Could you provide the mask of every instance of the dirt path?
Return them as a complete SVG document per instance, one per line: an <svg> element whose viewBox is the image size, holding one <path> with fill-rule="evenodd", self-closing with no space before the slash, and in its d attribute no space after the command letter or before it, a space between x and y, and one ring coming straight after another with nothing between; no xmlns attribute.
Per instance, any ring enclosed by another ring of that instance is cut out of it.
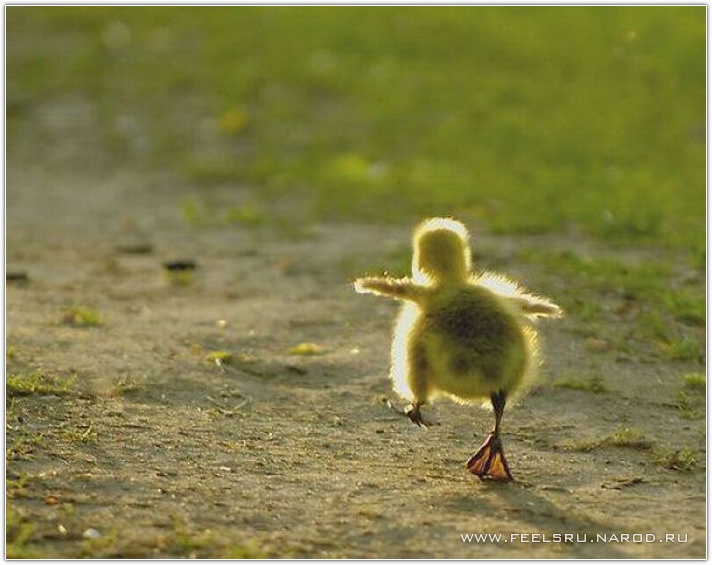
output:
<svg viewBox="0 0 712 565"><path fill-rule="evenodd" d="M77 375L68 393L7 395L9 538L14 554L44 557L157 557L554 558L705 557L705 417L683 417L674 400L687 365L647 359L644 349L623 356L611 349L598 350L577 333L580 323L570 318L542 325L546 362L539 385L505 416L505 441L517 483L485 485L466 473L464 464L491 425L489 413L443 402L426 413L441 425L419 430L386 409L382 399L393 397L387 379L389 335L397 304L355 294L348 282L355 266L378 263L409 244L409 228L332 224L292 233L219 224L190 229L181 215L181 198L201 195L169 178L146 179L130 174L90 179L15 172L7 177L7 269L27 272L29 283L7 285L6 313L9 374ZM571 290L551 272L524 270L512 253L519 245L596 246L582 241L484 236L476 240L491 263L552 298ZM553 378L561 374L604 375L610 391L599 394L553 386ZM160 264L176 258L194 258L199 265L190 286L171 285ZM658 451L683 446L693 449L700 461L685 473L659 464ZM79 305L98 310L104 320L99 327L76 327L62 322L64 310ZM594 441L626 428L642 432L623 445ZM463 542L460 534L503 534L502 542ZM223 367L204 359L212 351L230 351L233 361ZM297 355L288 351L302 342L323 346L318 355ZM557 534L578 536L573 543L551 543ZM644 543L620 541L622 535L643 534ZM220 197L239 202L240 195L223 192ZM606 544L596 535L618 536ZM588 449L571 447L591 439ZM677 543L658 540L671 533Z"/></svg>

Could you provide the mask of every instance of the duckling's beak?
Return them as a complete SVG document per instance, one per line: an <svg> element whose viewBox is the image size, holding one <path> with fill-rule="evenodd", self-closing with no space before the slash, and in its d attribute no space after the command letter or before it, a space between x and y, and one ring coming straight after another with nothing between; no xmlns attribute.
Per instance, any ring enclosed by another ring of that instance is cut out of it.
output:
<svg viewBox="0 0 712 565"><path fill-rule="evenodd" d="M468 470L483 480L492 480L504 482L508 482L513 480L504 452L501 440L497 432L492 432L488 436L483 444L477 452L467 463Z"/></svg>

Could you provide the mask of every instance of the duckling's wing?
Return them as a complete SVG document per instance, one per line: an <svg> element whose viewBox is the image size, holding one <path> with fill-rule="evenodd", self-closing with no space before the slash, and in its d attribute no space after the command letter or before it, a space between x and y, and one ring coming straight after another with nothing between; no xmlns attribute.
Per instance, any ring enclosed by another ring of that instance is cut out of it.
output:
<svg viewBox="0 0 712 565"><path fill-rule="evenodd" d="M484 287L515 304L517 308L526 316L530 318L545 317L561 317L563 313L562 309L551 301L543 297L528 293L524 288L514 281L500 274L489 272L483 272L473 280L474 284Z"/></svg>
<svg viewBox="0 0 712 565"><path fill-rule="evenodd" d="M531 318L546 317L558 318L562 316L563 312L561 308L547 299L538 296L526 294L523 294L512 299L516 302L521 310L526 316Z"/></svg>
<svg viewBox="0 0 712 565"><path fill-rule="evenodd" d="M369 293L379 295L388 296L397 299L418 302L424 297L425 291L423 287L418 285L408 278L396 279L388 277L367 277L357 279L354 283L355 290L359 293Z"/></svg>

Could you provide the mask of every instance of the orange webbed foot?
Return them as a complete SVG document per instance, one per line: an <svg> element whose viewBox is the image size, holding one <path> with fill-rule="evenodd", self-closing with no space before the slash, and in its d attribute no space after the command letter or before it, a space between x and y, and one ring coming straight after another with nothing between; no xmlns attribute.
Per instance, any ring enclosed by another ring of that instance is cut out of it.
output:
<svg viewBox="0 0 712 565"><path fill-rule="evenodd" d="M483 480L491 480L504 482L508 482L513 480L506 457L505 457L501 440L498 434L490 433L476 454L471 457L467 464L468 470Z"/></svg>

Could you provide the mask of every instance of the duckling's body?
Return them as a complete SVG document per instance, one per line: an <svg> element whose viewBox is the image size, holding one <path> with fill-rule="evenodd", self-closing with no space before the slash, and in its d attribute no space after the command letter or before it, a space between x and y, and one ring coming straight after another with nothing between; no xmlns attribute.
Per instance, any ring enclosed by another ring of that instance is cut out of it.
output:
<svg viewBox="0 0 712 565"><path fill-rule="evenodd" d="M419 356L411 354L411 366L406 374L411 390L420 378L430 385L428 399L439 392L447 394L462 402L487 398L493 389L493 383L498 389L515 390L525 375L528 360L532 353L526 333L503 301L485 288L473 286L464 286L459 288L436 289L421 306L419 315L409 329L411 346L416 350L422 349L424 355L420 356L420 363L413 363ZM406 375L395 375L400 378Z"/></svg>
<svg viewBox="0 0 712 565"><path fill-rule="evenodd" d="M561 310L549 301L523 292L517 285L502 277L487 273L477 276L472 273L467 231L462 224L451 219L433 218L422 223L414 232L413 279L365 278L356 281L356 291L390 296L404 301L394 332L391 355L391 376L395 390L413 404L407 415L417 424L424 425L419 407L440 396L448 396L458 402L468 404L489 398L495 410L496 425L486 442L468 464L471 471L482 478L512 480L499 437L500 422L506 400L531 378L537 363L536 333L529 323L536 316L560 316Z"/></svg>

